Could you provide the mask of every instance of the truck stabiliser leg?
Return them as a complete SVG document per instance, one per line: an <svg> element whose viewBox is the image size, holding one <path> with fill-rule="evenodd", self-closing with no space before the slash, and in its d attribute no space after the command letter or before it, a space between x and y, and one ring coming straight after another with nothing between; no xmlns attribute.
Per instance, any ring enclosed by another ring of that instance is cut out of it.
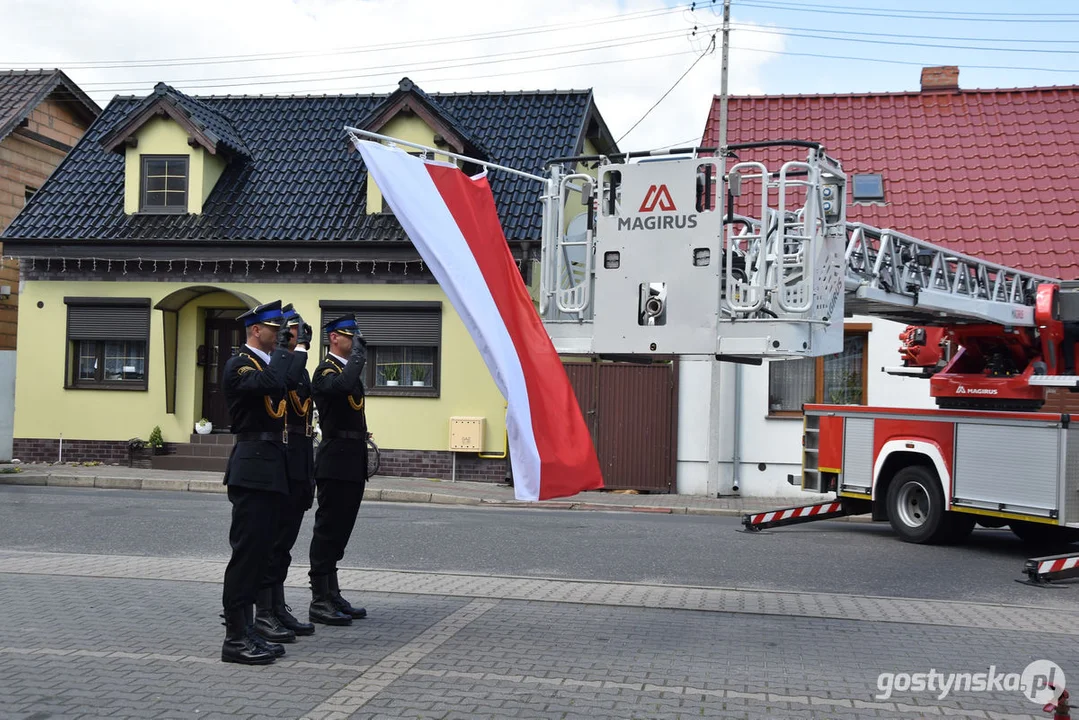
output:
<svg viewBox="0 0 1079 720"><path fill-rule="evenodd" d="M765 529L811 522L818 520L830 519L869 512L868 508L859 507L860 504L837 500L835 501L806 506L791 507L762 513L748 513L743 515L742 522L745 532L758 532Z"/></svg>
<svg viewBox="0 0 1079 720"><path fill-rule="evenodd" d="M1027 580L1016 580L1021 583L1041 587L1049 586L1053 581L1079 577L1079 553L1057 555L1033 558L1025 561L1023 571L1027 576Z"/></svg>

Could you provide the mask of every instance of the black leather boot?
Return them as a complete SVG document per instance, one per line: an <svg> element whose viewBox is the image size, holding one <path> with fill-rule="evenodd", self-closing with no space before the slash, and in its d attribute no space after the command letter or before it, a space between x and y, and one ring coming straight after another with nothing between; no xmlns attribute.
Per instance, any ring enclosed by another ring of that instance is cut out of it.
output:
<svg viewBox="0 0 1079 720"><path fill-rule="evenodd" d="M296 641L296 636L294 632L283 624L277 617L273 607L273 590L270 586L260 590L257 596L254 626L255 631L267 641L282 643L292 643Z"/></svg>
<svg viewBox="0 0 1079 720"><path fill-rule="evenodd" d="M255 642L249 633L245 615L242 608L224 613L226 632L226 637L222 647L221 660L225 662L254 665L272 664L275 660L274 654Z"/></svg>
<svg viewBox="0 0 1079 720"><path fill-rule="evenodd" d="M254 613L251 606L245 606L243 611L245 616L246 626L249 638L258 646L275 657L280 657L285 655L285 649L281 644L271 643L267 641L255 630L254 623Z"/></svg>
<svg viewBox="0 0 1079 720"><path fill-rule="evenodd" d="M352 617L343 613L339 610L330 594L329 577L320 575L310 577L313 598L309 608L309 620L329 625L351 625Z"/></svg>
<svg viewBox="0 0 1079 720"><path fill-rule="evenodd" d="M342 596L341 597L336 570L329 575L329 585L331 598L338 609L344 614L354 618L364 618L367 614L366 609L362 607L354 607L346 600Z"/></svg>
<svg viewBox="0 0 1079 720"><path fill-rule="evenodd" d="M272 589L272 609L273 613L282 625L290 630L297 636L305 636L314 634L315 629L313 624L301 622L291 614L291 609L285 602L284 589L283 584L277 584Z"/></svg>

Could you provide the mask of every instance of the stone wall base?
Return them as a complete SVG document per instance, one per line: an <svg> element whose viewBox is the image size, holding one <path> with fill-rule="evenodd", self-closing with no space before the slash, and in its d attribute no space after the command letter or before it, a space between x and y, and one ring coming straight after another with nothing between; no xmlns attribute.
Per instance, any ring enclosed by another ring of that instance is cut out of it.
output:
<svg viewBox="0 0 1079 720"><path fill-rule="evenodd" d="M380 451L381 459L379 474L400 477L425 477L449 480L502 483L509 477L509 459L498 459L480 458L474 453L454 453L447 451L407 450L385 449ZM454 455L456 455L456 468L454 469Z"/></svg>
<svg viewBox="0 0 1079 720"><path fill-rule="evenodd" d="M479 458L476 453L453 453L446 451L382 449L379 474L388 476L433 478L448 480L501 483L507 480L510 473L508 459ZM127 441L77 440L64 439L62 462L90 462L150 468L149 450L129 453ZM27 463L56 462L60 460L60 439L34 438L13 438L13 457Z"/></svg>
<svg viewBox="0 0 1079 720"><path fill-rule="evenodd" d="M131 461L127 441L75 440L64 439L62 459L60 453L60 440L43 438L13 438L13 457L23 462L54 463L59 461L68 462L98 462L104 464L129 465ZM139 459L141 454L135 453L135 460ZM148 461L145 467L149 467Z"/></svg>

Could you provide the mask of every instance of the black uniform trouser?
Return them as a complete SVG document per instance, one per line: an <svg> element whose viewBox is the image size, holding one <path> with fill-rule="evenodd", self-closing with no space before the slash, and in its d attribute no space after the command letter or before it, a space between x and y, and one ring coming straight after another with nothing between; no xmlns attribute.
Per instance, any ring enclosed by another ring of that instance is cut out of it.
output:
<svg viewBox="0 0 1079 720"><path fill-rule="evenodd" d="M292 559L291 553L298 535L306 510L310 507L311 489L309 483L290 481L289 495L282 499L270 560L268 564L265 586L279 585L285 582Z"/></svg>
<svg viewBox="0 0 1079 720"><path fill-rule="evenodd" d="M260 588L266 586L265 579L280 509L285 496L281 493L229 485L228 497L232 507L232 519L229 536L232 554L224 574L223 607L226 612L252 605Z"/></svg>
<svg viewBox="0 0 1079 720"><path fill-rule="evenodd" d="M319 479L317 483L317 496L318 506L316 512L310 554L310 577L328 575L336 570L337 564L342 558L355 524L366 484L364 480L348 481Z"/></svg>

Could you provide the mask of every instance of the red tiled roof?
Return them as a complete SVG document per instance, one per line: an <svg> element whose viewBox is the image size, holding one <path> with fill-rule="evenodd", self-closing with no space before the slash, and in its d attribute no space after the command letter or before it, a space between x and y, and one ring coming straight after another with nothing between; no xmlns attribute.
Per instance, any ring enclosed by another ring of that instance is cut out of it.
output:
<svg viewBox="0 0 1079 720"><path fill-rule="evenodd" d="M1079 278L1079 86L1005 90L971 90L852 95L743 96L728 99L728 143L781 139L822 141L829 155L841 161L849 180L854 173L882 173L884 181L886 206L850 204L848 190L848 219L897 230L987 260L1065 280ZM714 146L718 143L719 99L715 97L705 130L703 146Z"/></svg>

